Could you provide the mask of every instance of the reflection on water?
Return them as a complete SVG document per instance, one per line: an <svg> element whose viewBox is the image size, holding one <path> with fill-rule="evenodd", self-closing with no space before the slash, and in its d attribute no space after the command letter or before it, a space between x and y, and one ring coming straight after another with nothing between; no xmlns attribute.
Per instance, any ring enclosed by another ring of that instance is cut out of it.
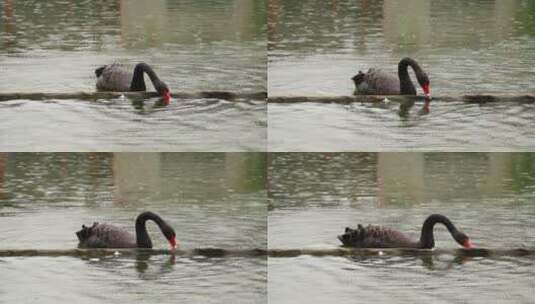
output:
<svg viewBox="0 0 535 304"><path fill-rule="evenodd" d="M447 255L432 259L433 266L429 267L420 257L400 257L361 259L304 257L284 259L270 258L268 262L268 301L276 303L322 303L335 301L339 303L371 302L376 303L424 302L429 303L487 303L491 302L508 303L529 303L533 295L532 288L533 266L534 260L528 257L520 258L480 258L459 262L452 256Z"/></svg>
<svg viewBox="0 0 535 304"><path fill-rule="evenodd" d="M265 4L263 0L203 1L107 1L103 3L82 0L74 1L7 1L0 3L2 18L0 25L0 92L95 92L95 68L118 61L133 69L136 63L143 61L151 65L162 80L166 82L172 92L185 91L212 91L254 92L266 90ZM0 150L9 151L264 151L266 136L266 109L264 101L245 100L237 104L222 100L206 99L187 100L173 99L169 107L153 109L154 100L147 100L144 109L127 99L92 102L78 100L47 100L42 102L25 100L12 100L0 104ZM152 84L147 84L147 89L153 91Z"/></svg>
<svg viewBox="0 0 535 304"><path fill-rule="evenodd" d="M270 248L337 248L342 244L335 238L347 226L355 226L359 223L383 225L397 229L417 239L425 216L434 213L445 214L472 239L476 247L491 248L504 248L533 247L535 243L534 205L535 191L535 155L529 153L271 153L268 170L270 175L269 195L270 201L268 242ZM533 257L511 256L469 257L446 253L429 256L398 255L342 257L321 257L269 258L268 275L269 300L278 303L322 303L335 301L339 303L354 303L357 298L363 302L389 303L412 302L447 303L456 302L487 303L499 298L502 303L528 302L532 297ZM459 248L444 227L435 227L436 247L450 249Z"/></svg>
<svg viewBox="0 0 535 304"><path fill-rule="evenodd" d="M264 101L246 101L234 102L212 99L193 99L191 100L173 100L168 107L154 107L154 100L146 101L144 108L135 109L129 100L118 100L94 102L85 102L73 100L53 100L44 102L23 100L13 100L0 103L0 130L7 130L0 133L0 150L7 151L182 151L264 151L266 144L266 105Z"/></svg>
<svg viewBox="0 0 535 304"><path fill-rule="evenodd" d="M0 155L0 240L2 249L74 249L77 245L76 231L84 224L96 221L112 223L133 232L135 218L141 211L150 210L162 216L175 230L181 248L185 250L202 247L214 247L228 249L267 248L266 176L265 154L259 153L78 153L57 153L49 154L9 153ZM28 303L37 298L43 303L91 302L140 301L152 303L208 303L237 302L230 299L239 299L237 303L266 303L266 259L257 257L235 257L213 258L158 255L145 255L141 253L136 257L120 255L82 258L68 257L6 257L0 259L2 284L0 292L6 302ZM155 248L167 248L166 242L156 225L150 223L148 229Z"/></svg>
<svg viewBox="0 0 535 304"><path fill-rule="evenodd" d="M31 303L37 300L42 303L101 303L119 302L168 303L266 303L266 259L226 258L222 259L177 258L173 265L166 256L154 256L147 261L148 267L140 271L138 261L132 259L117 257L99 260L84 260L64 257L6 258L0 261L3 270L0 276L5 283L0 287L3 302Z"/></svg>
<svg viewBox="0 0 535 304"><path fill-rule="evenodd" d="M531 103L502 102L478 105L460 102L448 102L432 101L426 110L424 102L418 102L411 107L394 102L371 104L354 103L349 105L316 103L276 104L271 103L268 107L268 144L271 151L429 151L528 151L533 150L535 139L533 132L528 131L535 128L535 104Z"/></svg>

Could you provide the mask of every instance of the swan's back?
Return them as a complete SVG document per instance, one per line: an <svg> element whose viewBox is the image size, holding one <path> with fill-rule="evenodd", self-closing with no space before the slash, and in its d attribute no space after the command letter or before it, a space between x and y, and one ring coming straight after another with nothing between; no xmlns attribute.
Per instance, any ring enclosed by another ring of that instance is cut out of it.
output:
<svg viewBox="0 0 535 304"><path fill-rule="evenodd" d="M78 247L83 248L132 248L137 247L135 236L123 229L109 224L101 224L96 222L90 227L82 226L82 230L76 232L79 240L79 244Z"/></svg>
<svg viewBox="0 0 535 304"><path fill-rule="evenodd" d="M400 95L400 82L398 78L385 72L381 70L370 68L367 73L363 73L360 71L353 79L355 83L356 87L355 94L372 95Z"/></svg>
<svg viewBox="0 0 535 304"><path fill-rule="evenodd" d="M98 90L103 91L108 91L125 92L130 90L133 74L129 72L120 64L115 63L110 65L106 65L95 70L97 78L96 86Z"/></svg>
<svg viewBox="0 0 535 304"><path fill-rule="evenodd" d="M345 233L337 237L342 242L344 246L362 248L414 248L418 247L418 243L411 240L407 236L400 232L386 227L369 225L366 228L359 224L357 229L346 228Z"/></svg>

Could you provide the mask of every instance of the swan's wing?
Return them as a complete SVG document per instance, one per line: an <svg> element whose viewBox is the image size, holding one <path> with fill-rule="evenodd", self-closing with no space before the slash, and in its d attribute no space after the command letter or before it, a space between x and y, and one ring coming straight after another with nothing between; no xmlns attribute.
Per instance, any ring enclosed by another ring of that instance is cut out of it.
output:
<svg viewBox="0 0 535 304"><path fill-rule="evenodd" d="M365 93L360 94L379 95L398 95L400 92L400 84L399 79L395 76L378 69L369 69L367 73L363 75L363 80L361 83L362 88Z"/></svg>
<svg viewBox="0 0 535 304"><path fill-rule="evenodd" d="M374 226L370 225L366 227L358 225L357 229L346 228L345 233L339 237L340 241L346 246L361 248L392 248L415 247L416 243L409 239L407 236L400 232L392 229L380 226Z"/></svg>
<svg viewBox="0 0 535 304"><path fill-rule="evenodd" d="M107 65L96 70L95 72L98 76L96 86L98 90L103 91L110 91L123 92L130 91L130 87L133 75L133 74L129 72L122 66L118 64L110 64L112 65Z"/></svg>
<svg viewBox="0 0 535 304"><path fill-rule="evenodd" d="M367 247L386 248L391 248L414 247L417 242L414 242L404 234L396 230L391 229L387 227L379 226L371 226L371 225L363 229L365 229L363 242L366 243Z"/></svg>
<svg viewBox="0 0 535 304"><path fill-rule="evenodd" d="M108 224L103 224L95 223L92 227L84 229L90 229L87 231L88 237L84 241L80 240L79 247L92 248L128 248L137 247L136 240L135 236L130 233L124 229Z"/></svg>

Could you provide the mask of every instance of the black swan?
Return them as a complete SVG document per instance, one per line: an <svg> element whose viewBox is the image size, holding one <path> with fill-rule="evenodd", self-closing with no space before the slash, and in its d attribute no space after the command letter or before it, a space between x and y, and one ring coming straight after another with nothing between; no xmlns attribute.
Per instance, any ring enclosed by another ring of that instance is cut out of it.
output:
<svg viewBox="0 0 535 304"><path fill-rule="evenodd" d="M416 241L412 240L402 233L392 229L380 226L372 226L364 227L359 224L357 229L346 228L344 234L338 236L338 239L342 242L344 246L362 248L409 248L430 249L434 247L434 239L433 228L436 223L441 223L445 225L457 243L466 248L472 248L473 246L468 236L456 229L456 228L447 217L439 214L432 214L423 223L420 240Z"/></svg>
<svg viewBox="0 0 535 304"><path fill-rule="evenodd" d="M408 72L408 66L411 66L415 73L418 82L422 88L426 97L430 99L430 83L427 75L418 64L416 61L407 57L401 60L398 65L398 78L385 72L374 68L369 69L367 73L360 71L352 79L354 82L356 88L354 94L373 95L416 95L416 90L412 82Z"/></svg>
<svg viewBox="0 0 535 304"><path fill-rule="evenodd" d="M156 214L151 212L142 212L137 218L135 224L136 236L123 229L109 224L96 222L90 227L83 225L81 230L75 233L79 240L78 248L152 248L152 242L147 232L146 225L146 220L153 220L158 226L174 250L176 247L176 234L172 227L167 224L163 219Z"/></svg>
<svg viewBox="0 0 535 304"><path fill-rule="evenodd" d="M115 91L119 92L134 91L145 91L146 89L144 78L144 73L147 73L155 89L163 98L163 99L167 105L169 103L171 96L168 86L162 81L159 78L151 67L145 63L139 63L135 66L133 74L125 70L122 65L115 63L114 64L102 66L95 70L97 78L96 86L99 91Z"/></svg>

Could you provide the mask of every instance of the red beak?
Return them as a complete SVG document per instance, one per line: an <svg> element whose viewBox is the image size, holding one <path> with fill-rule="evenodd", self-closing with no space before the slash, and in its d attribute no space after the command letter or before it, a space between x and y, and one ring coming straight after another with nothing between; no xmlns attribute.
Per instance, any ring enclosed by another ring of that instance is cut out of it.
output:
<svg viewBox="0 0 535 304"><path fill-rule="evenodd" d="M177 246L176 241L176 237L173 237L173 238L169 240L170 246L171 244L171 248L172 250L176 249Z"/></svg>
<svg viewBox="0 0 535 304"><path fill-rule="evenodd" d="M428 84L426 84L422 86L422 88L426 97L429 98L431 98L430 91L430 85Z"/></svg>
<svg viewBox="0 0 535 304"><path fill-rule="evenodd" d="M467 238L464 242L463 244L464 248L471 249L469 248L474 248L472 243L470 239Z"/></svg>
<svg viewBox="0 0 535 304"><path fill-rule="evenodd" d="M171 96L171 92L170 94L169 90L166 90L163 94L163 99L167 106L170 102Z"/></svg>

